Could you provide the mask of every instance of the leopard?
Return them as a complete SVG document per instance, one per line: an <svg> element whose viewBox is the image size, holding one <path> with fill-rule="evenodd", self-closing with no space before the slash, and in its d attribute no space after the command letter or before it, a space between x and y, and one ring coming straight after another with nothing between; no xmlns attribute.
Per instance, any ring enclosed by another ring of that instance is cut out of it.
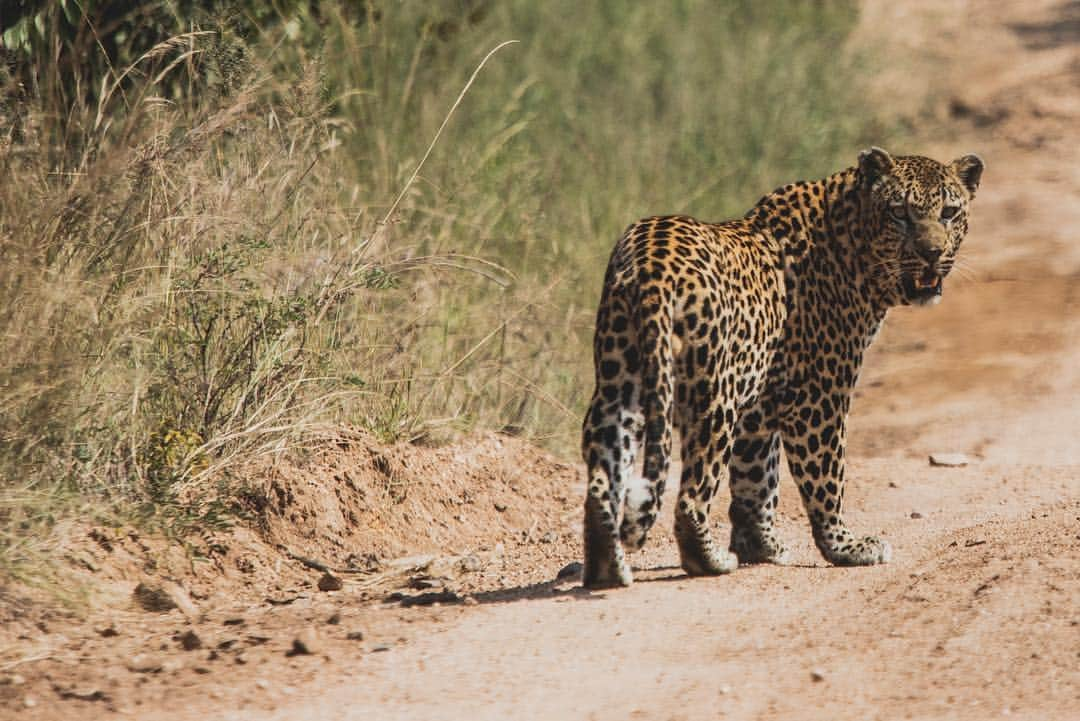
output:
<svg viewBox="0 0 1080 721"><path fill-rule="evenodd" d="M985 168L981 157L970 153L948 163L917 155L895 156L875 146L858 153L856 164L820 180L789 183L763 196L742 218L713 223L682 215L652 216L631 224L615 244L604 277L593 342L595 387L582 427L582 454L586 467L583 584L587 589L631 586L633 576L627 554L642 548L659 512L672 460L673 434L678 433L681 470L673 527L682 569L689 577L728 574L742 564L791 563L791 553L776 531L781 450L799 493L818 552L833 566L858 566L888 563L893 549L882 537L856 535L843 517L848 415L864 356L892 307L936 305L968 231L970 207ZM713 538L709 513L726 474L729 488L730 540L726 547Z"/></svg>

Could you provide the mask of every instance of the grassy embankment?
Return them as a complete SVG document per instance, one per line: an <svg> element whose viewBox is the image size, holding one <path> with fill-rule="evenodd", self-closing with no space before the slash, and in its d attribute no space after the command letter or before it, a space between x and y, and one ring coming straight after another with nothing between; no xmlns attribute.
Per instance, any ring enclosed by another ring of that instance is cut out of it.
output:
<svg viewBox="0 0 1080 721"><path fill-rule="evenodd" d="M862 60L842 51L855 14L847 2L522 3L466 3L471 13L408 2L348 20L325 2L319 28L303 12L243 41L229 33L190 34L179 20L171 40L126 66L108 68L94 84L62 93L42 50L29 87L7 91L0 199L0 319L5 349L0 361L0 573L24 573L53 547L66 519L89 514L154 523L177 532L227 519L230 496L244 483L228 471L237 460L298 448L339 424L362 425L385 439L436 439L474 427L515 429L572 456L581 412L591 390L591 320L609 248L627 222L650 213L685 212L713 220L740 214L766 190L790 179L820 176L850 163L860 145L885 142L883 127L861 100ZM478 62L492 47L515 38L483 67L414 181L408 181Z"/></svg>

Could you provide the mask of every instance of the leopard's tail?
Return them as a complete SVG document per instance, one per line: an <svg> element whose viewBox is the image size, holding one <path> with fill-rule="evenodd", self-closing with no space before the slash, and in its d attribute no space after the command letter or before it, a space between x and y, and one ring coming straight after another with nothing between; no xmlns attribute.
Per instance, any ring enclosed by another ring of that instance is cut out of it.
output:
<svg viewBox="0 0 1080 721"><path fill-rule="evenodd" d="M629 548L641 548L658 515L669 469L672 443L672 405L674 389L674 351L673 345L674 301L671 287L651 280L642 283L635 310L637 350L640 357L639 405L644 422L643 469L641 479L628 483L620 532L621 541Z"/></svg>

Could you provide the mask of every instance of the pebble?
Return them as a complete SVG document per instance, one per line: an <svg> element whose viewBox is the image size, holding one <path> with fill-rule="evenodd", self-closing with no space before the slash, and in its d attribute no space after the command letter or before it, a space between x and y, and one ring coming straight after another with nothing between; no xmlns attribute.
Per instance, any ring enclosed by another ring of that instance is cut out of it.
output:
<svg viewBox="0 0 1080 721"><path fill-rule="evenodd" d="M815 682L822 682L826 679L824 672L818 669L813 669L810 673L811 680Z"/></svg>
<svg viewBox="0 0 1080 721"><path fill-rule="evenodd" d="M36 698L32 696L26 696L23 701L24 707L28 709L36 707L39 704Z"/></svg>
<svg viewBox="0 0 1080 721"><path fill-rule="evenodd" d="M164 661L161 665L161 671L164 673L174 673L183 669L184 667L184 661L178 658L172 658Z"/></svg>
<svg viewBox="0 0 1080 721"><path fill-rule="evenodd" d="M431 591L411 596L405 596L400 599L400 604L402 607L425 606L430 606L435 604L454 603L463 603L463 598L458 594L449 590Z"/></svg>
<svg viewBox="0 0 1080 721"><path fill-rule="evenodd" d="M346 639L352 641L361 641L364 639L364 635L362 631L353 631L346 634Z"/></svg>
<svg viewBox="0 0 1080 721"><path fill-rule="evenodd" d="M342 619L341 613L335 611L332 615L327 618L326 623L329 625L339 625Z"/></svg>
<svg viewBox="0 0 1080 721"><path fill-rule="evenodd" d="M134 589L132 594L134 602L145 611L151 612L164 613L176 608L176 603L162 587L154 586L140 582Z"/></svg>
<svg viewBox="0 0 1080 721"><path fill-rule="evenodd" d="M341 590L343 586L342 580L338 577L328 572L327 572L318 580L318 587L320 591L328 592Z"/></svg>
<svg viewBox="0 0 1080 721"><path fill-rule="evenodd" d="M913 519L921 519L924 517L922 513L917 511L914 511L910 513L910 518Z"/></svg>
<svg viewBox="0 0 1080 721"><path fill-rule="evenodd" d="M191 651L201 648L203 644L201 639L193 630L189 630L179 636L177 640L185 651Z"/></svg>
<svg viewBox="0 0 1080 721"><path fill-rule="evenodd" d="M561 579L575 577L579 576L582 572L583 568L583 563L575 561L564 566L557 574L557 579Z"/></svg>
<svg viewBox="0 0 1080 721"><path fill-rule="evenodd" d="M150 673L162 670L163 663L161 659L151 654L137 654L129 659L127 663L127 667L130 671L140 673Z"/></svg>
<svg viewBox="0 0 1080 721"><path fill-rule="evenodd" d="M506 504L500 502L496 502L493 504L496 511L500 513L506 511L508 507Z"/></svg>
<svg viewBox="0 0 1080 721"><path fill-rule="evenodd" d="M971 459L965 454L961 453L933 453L929 455L929 461L932 466L951 467L960 467L965 466L971 463Z"/></svg>
<svg viewBox="0 0 1080 721"><path fill-rule="evenodd" d="M184 615L193 620L199 616L198 609L185 589L177 583L172 581L165 581L162 585L163 590L168 594L175 607L179 609Z"/></svg>
<svg viewBox="0 0 1080 721"><path fill-rule="evenodd" d="M321 646L317 635L314 629L309 627L300 632L293 641L291 650L286 655L309 655L319 653Z"/></svg>

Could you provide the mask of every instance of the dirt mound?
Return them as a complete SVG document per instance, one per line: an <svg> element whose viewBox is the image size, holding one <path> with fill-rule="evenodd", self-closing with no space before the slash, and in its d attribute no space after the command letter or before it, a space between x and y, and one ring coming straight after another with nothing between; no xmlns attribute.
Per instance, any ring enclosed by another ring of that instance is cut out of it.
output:
<svg viewBox="0 0 1080 721"><path fill-rule="evenodd" d="M177 541L142 535L131 529L75 526L64 545L70 594L54 588L7 588L0 596L0 706L23 709L19 718L50 718L89 711L97 705L121 711L168 697L179 701L205 677L228 670L213 692L224 698L259 681L260 666L287 655L324 657L380 651L411 636L361 602L404 590L393 606L476 603L473 595L511 584L546 564L553 573L577 548L578 471L520 439L489 433L441 448L381 444L365 433L343 432L335 440L321 443L292 458L249 465L237 473L248 481L243 518L232 527ZM73 596L78 599L79 617L56 602Z"/></svg>
<svg viewBox="0 0 1080 721"><path fill-rule="evenodd" d="M256 541L340 570L371 570L387 559L416 553L464 554L489 552L497 545L538 538L561 526L562 515L579 504L570 500L571 490L578 481L578 469L558 461L524 441L491 433L441 448L425 448L407 444L383 446L364 434L355 434L314 449L303 461L283 460L269 468L253 466L241 473L247 478L263 478L249 498L255 512ZM223 573L237 569L258 578L277 563L277 554L253 553L246 543L234 544L219 562Z"/></svg>

